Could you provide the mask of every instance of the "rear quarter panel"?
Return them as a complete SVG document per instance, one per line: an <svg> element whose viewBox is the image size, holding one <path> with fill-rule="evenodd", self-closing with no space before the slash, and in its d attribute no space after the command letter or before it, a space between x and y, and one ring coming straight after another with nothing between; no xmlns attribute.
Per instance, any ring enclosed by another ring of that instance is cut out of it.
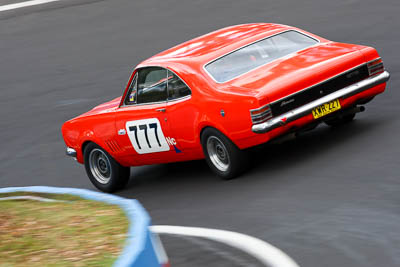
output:
<svg viewBox="0 0 400 267"><path fill-rule="evenodd" d="M241 140L248 138L254 135L251 129L252 124L250 114L250 109L255 108L259 106L259 102L252 92L248 90L241 91L240 89L229 89L230 85L217 84L209 80L207 76L202 76L202 83L200 87L195 87L195 92L193 96L193 103L199 111L198 114L197 121L193 126L193 135L195 143L201 145L201 132L207 127L212 127L220 131L239 147L244 148Z"/></svg>
<svg viewBox="0 0 400 267"><path fill-rule="evenodd" d="M376 49L372 47L367 46L363 46L359 45L358 48L359 50L363 55L366 62L370 61L379 57L379 55Z"/></svg>

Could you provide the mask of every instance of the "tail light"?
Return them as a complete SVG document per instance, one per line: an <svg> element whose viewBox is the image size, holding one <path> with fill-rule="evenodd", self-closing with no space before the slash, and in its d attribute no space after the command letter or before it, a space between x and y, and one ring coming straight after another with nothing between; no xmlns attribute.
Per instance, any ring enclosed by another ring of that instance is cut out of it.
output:
<svg viewBox="0 0 400 267"><path fill-rule="evenodd" d="M382 59L380 58L379 58L372 60L367 63L369 74L369 76L371 76L384 72L384 68Z"/></svg>
<svg viewBox="0 0 400 267"><path fill-rule="evenodd" d="M259 108L250 110L251 117L253 124L258 124L266 121L272 118L272 113L269 104L268 104Z"/></svg>

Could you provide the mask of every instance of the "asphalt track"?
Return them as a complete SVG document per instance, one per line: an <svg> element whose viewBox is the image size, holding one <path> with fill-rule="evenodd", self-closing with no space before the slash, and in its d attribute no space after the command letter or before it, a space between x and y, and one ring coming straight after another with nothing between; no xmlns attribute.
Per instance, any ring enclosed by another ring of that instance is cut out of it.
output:
<svg viewBox="0 0 400 267"><path fill-rule="evenodd" d="M83 167L64 156L65 149L60 132L62 122L121 94L132 68L143 59L188 39L225 26L249 22L274 22L297 26L332 40L375 46L384 60L385 66L392 76L387 91L366 106L366 112L359 114L353 123L334 129L321 125L315 130L282 144L268 145L252 153L253 166L245 175L233 181L222 181L212 175L203 161L132 168L131 183L119 195L140 200L151 214L154 224L185 225L229 230L248 234L262 239L283 250L302 266L316 267L357 266L400 266L400 119L400 78L400 34L400 4L399 0L297 1L180 1L134 1L124 0L92 1L65 0L58 2L0 13L0 187L36 185L63 186L94 189L87 178ZM171 237L164 240L173 266L256 266L243 257L239 260L228 257L216 257L223 249L209 251L208 246ZM0 5L16 2L5 0Z"/></svg>

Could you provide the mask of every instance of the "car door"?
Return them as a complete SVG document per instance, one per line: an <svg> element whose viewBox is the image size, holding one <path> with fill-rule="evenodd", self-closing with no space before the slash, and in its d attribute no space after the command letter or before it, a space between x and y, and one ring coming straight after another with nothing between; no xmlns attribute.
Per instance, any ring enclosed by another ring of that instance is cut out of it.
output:
<svg viewBox="0 0 400 267"><path fill-rule="evenodd" d="M166 141L170 131L166 111L167 89L167 70L159 67L148 67L137 70L132 80L122 106L116 111L116 128L118 133L117 140L123 151L121 152L122 162L131 166L164 162L168 160L171 153L170 144Z"/></svg>
<svg viewBox="0 0 400 267"><path fill-rule="evenodd" d="M173 145L178 160L182 160L193 159L201 157L202 153L198 153L201 149L199 142L196 141L198 136L197 127L199 119L199 114L198 109L193 102L192 93L188 85L177 75L168 69L168 91L167 112L171 136L169 140Z"/></svg>

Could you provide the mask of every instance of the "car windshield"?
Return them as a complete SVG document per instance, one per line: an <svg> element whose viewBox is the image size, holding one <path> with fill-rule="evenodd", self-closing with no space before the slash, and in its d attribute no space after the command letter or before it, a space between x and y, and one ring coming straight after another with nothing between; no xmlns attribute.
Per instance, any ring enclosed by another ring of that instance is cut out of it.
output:
<svg viewBox="0 0 400 267"><path fill-rule="evenodd" d="M318 41L297 31L291 30L261 40L236 50L209 63L205 67L208 73L213 77L216 82L221 83L228 81L267 63L318 43Z"/></svg>

